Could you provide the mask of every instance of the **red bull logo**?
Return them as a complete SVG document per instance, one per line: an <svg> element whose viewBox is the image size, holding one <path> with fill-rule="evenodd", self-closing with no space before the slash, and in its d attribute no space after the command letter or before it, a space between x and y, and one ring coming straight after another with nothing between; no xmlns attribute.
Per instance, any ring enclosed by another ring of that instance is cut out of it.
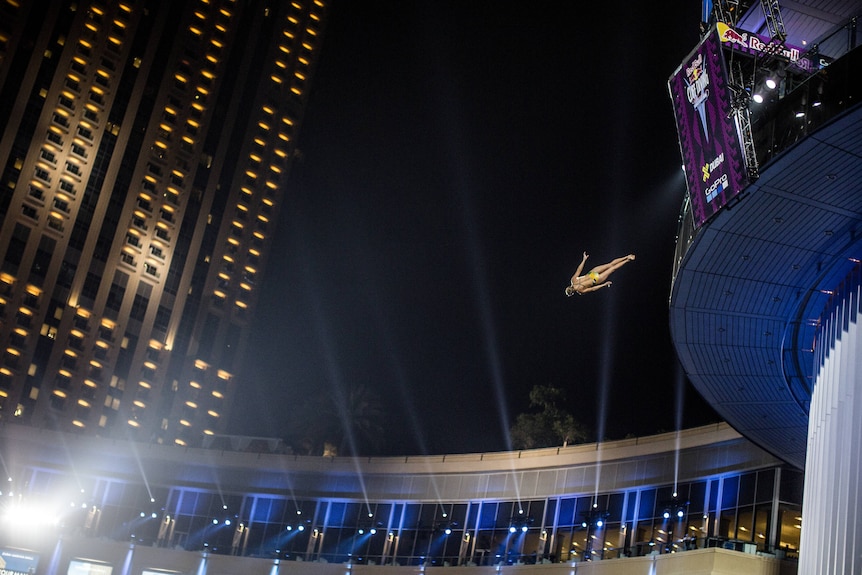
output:
<svg viewBox="0 0 862 575"><path fill-rule="evenodd" d="M717 29L719 36L721 42L726 42L736 44L744 47L748 47L748 33L744 32L740 32L733 28L722 22L717 22Z"/></svg>
<svg viewBox="0 0 862 575"><path fill-rule="evenodd" d="M703 54L699 54L685 70L687 78L686 83L686 95L689 102L696 107L701 105L708 96L708 90L710 82L709 76L705 69Z"/></svg>
<svg viewBox="0 0 862 575"><path fill-rule="evenodd" d="M814 68L813 63L807 58L802 56L802 51L797 47L771 41L767 38L760 37L755 34L735 29L722 22L717 22L716 27L720 41L738 46L750 54L759 55L764 54L777 56L794 64L803 70L808 71Z"/></svg>

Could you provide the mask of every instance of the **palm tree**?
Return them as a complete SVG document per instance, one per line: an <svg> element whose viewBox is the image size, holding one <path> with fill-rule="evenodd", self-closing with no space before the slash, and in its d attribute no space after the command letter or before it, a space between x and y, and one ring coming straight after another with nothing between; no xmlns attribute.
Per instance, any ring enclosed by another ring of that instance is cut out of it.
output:
<svg viewBox="0 0 862 575"><path fill-rule="evenodd" d="M384 412L380 399L366 386L360 384L351 386L345 391L336 389L331 393L321 386L317 394L309 398L304 411L308 416L295 425L296 448L301 452L308 455L370 455L376 453L383 446L384 430L383 422Z"/></svg>
<svg viewBox="0 0 862 575"><path fill-rule="evenodd" d="M343 406L339 409L341 437L337 444L339 453L347 455L360 455L367 448L366 454L376 453L383 446L384 432L383 424L384 412L382 404L379 398L362 384L349 387Z"/></svg>

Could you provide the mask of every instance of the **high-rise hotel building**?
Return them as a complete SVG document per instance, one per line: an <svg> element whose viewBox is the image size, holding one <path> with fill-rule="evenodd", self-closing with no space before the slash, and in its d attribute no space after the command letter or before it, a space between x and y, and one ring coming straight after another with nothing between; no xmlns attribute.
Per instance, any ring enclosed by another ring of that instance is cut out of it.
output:
<svg viewBox="0 0 862 575"><path fill-rule="evenodd" d="M322 36L327 7L325 0L0 0L0 257L0 420L84 434L193 446L226 428L232 397L245 385L240 370L250 324L279 213Z"/></svg>

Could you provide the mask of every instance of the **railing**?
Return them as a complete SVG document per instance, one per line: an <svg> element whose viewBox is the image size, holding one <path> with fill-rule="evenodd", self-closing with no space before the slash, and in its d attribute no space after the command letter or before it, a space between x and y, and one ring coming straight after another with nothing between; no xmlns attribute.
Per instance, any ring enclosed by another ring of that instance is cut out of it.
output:
<svg viewBox="0 0 862 575"><path fill-rule="evenodd" d="M573 563L670 554L709 548L718 548L751 554L763 555L795 561L798 557L798 549L781 549L765 550L755 542L719 536L705 536L696 538L667 541L640 541L628 548L608 547L590 550L575 548L560 556L549 554L496 553L489 550L481 550L472 556L464 557L444 555L401 555L389 557L326 553L313 554L247 555L249 557L323 563L363 565L422 566L426 567L459 566L498 566Z"/></svg>

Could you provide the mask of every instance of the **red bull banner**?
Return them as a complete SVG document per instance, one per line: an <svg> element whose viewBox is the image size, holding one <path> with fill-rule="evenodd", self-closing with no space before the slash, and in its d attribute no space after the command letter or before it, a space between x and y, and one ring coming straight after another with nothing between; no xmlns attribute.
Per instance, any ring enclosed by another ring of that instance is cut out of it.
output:
<svg viewBox="0 0 862 575"><path fill-rule="evenodd" d="M695 225L700 227L750 183L744 156L740 131L731 105L732 99L719 31L714 27L671 77L668 84L676 121L687 187Z"/></svg>
<svg viewBox="0 0 862 575"><path fill-rule="evenodd" d="M717 32L722 45L726 49L735 50L755 58L764 58L773 57L787 64L790 69L805 73L812 73L828 64L830 60L822 57L814 58L797 46L772 41L769 37L748 32L728 25L719 21L716 25Z"/></svg>

